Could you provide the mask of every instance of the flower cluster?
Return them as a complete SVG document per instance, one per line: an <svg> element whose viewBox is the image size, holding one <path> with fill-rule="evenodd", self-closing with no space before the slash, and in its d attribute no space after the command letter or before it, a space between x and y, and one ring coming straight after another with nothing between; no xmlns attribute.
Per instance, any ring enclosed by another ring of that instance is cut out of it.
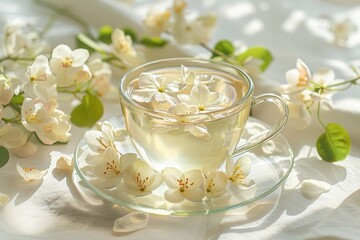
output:
<svg viewBox="0 0 360 240"><path fill-rule="evenodd" d="M229 106L233 103L231 97L227 95L226 89L234 86L225 86L225 83L219 79L214 79L214 76L208 75L198 74L181 64L180 74L177 78L172 75L159 75L151 73L142 73L136 81L129 84L129 89L132 99L137 102L142 104L148 108L161 112L166 112L174 114L178 116L177 120L179 124L183 123L188 121L187 116L196 116L200 119L208 117L200 114L203 113L209 113ZM196 137L206 139L210 138L205 125L200 124L194 125L186 125L184 130L189 132ZM167 127L167 131L175 130L179 127L173 124L173 128Z"/></svg>
<svg viewBox="0 0 360 240"><path fill-rule="evenodd" d="M34 27L21 20L7 22L4 28L4 42L5 56L0 59L0 147L20 157L28 157L37 151L37 145L30 141L33 132L41 143L49 145L59 142L65 143L69 141L71 127L70 120L74 123L81 126L82 121L86 122L82 125L90 126L97 122L98 118L89 123L83 116L84 111L93 110L93 106L83 104L90 98L102 107L100 102L97 98L111 93L115 89L111 82L112 71L106 60L109 56L127 66L133 66L139 63L139 56L133 47L131 38L118 28L111 33L111 43L102 45L103 56L95 53L91 56L87 49L79 48L74 50L63 44L56 46L48 57L48 44L40 38L41 33L36 31ZM68 93L80 99L81 104L71 113L71 117L60 110L58 102L59 94ZM83 95L83 100L79 97Z"/></svg>
<svg viewBox="0 0 360 240"><path fill-rule="evenodd" d="M172 167L165 168L160 172L154 171L147 162L141 159L135 153L121 153L118 146L124 139L125 130L115 129L108 121L100 124L98 129L87 131L84 137L87 144L90 150L87 154L85 162L93 169L93 173L92 177L100 181L105 189L113 189L118 188L122 190L121 185L125 186L125 192L134 196L142 196L150 194L163 183L169 188L164 192L164 197L168 202L177 203L185 199L195 202L201 202L206 197L210 199L222 196L226 192L228 183L243 189L255 186L254 182L248 177L251 169L251 159L248 157L241 157L234 163L232 159L228 160L226 164L226 172L222 172L217 170L192 170L184 172Z"/></svg>
<svg viewBox="0 0 360 240"><path fill-rule="evenodd" d="M337 90L338 84L342 83L342 80L336 80L333 70L329 69L321 69L312 75L307 65L302 60L298 59L296 64L296 68L286 72L285 76L288 83L280 86L280 89L282 93L282 97L287 101L290 112L289 118L291 119L290 123L296 124L297 127L301 129L307 127L311 122L311 114L309 109L316 103L322 102L331 105L331 98Z"/></svg>
<svg viewBox="0 0 360 240"><path fill-rule="evenodd" d="M144 22L145 27L147 28L148 32L151 36L160 36L164 32L170 32L172 36L173 36L177 43L182 44L188 43L192 44L205 43L209 41L212 32L216 24L216 16L211 14L202 15L193 20L188 20L186 14L186 10L187 4L185 0L174 0L172 8L168 10L158 12L153 10L150 10Z"/></svg>
<svg viewBox="0 0 360 240"><path fill-rule="evenodd" d="M321 69L312 75L307 65L301 59L297 60L296 68L286 72L286 79L288 83L281 86L282 97L285 99L289 107L289 124L301 129L310 125L311 121L311 107L317 104L317 119L325 130L325 133L319 136L316 144L319 155L323 160L331 162L342 160L346 158L350 151L351 141L348 132L340 124L334 123L324 124L320 115L321 106L326 105L330 108L332 107L331 97L337 92L347 89L353 85L360 85L360 74L354 66L353 69L356 75L354 78L347 80L336 79L333 70L329 69Z"/></svg>
<svg viewBox="0 0 360 240"><path fill-rule="evenodd" d="M266 69L272 60L272 55L268 49L261 47L249 47L238 41L233 42L226 40L222 40L217 43L213 49L206 45L209 40L216 25L217 19L215 15L211 14L205 14L193 19L187 14L187 9L188 3L184 0L174 0L172 8L161 11L157 11L151 8L143 22L148 34L156 39L163 35L163 33L168 33L179 44L198 44L213 55L210 57L215 60L223 61L240 66L251 75L258 75Z"/></svg>

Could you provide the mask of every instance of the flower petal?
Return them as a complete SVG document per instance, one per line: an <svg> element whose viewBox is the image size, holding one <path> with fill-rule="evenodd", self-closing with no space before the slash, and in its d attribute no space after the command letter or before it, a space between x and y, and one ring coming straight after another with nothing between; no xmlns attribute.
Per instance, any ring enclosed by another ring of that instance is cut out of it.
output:
<svg viewBox="0 0 360 240"><path fill-rule="evenodd" d="M331 185L325 182L311 179L306 179L308 180L304 180L301 185L301 191L303 195L307 198L312 199L318 198L321 194L327 192L331 189Z"/></svg>
<svg viewBox="0 0 360 240"><path fill-rule="evenodd" d="M89 53L88 50L84 49L75 49L72 53L73 57L73 61L72 66L74 67L78 67L82 66L86 62L89 57Z"/></svg>
<svg viewBox="0 0 360 240"><path fill-rule="evenodd" d="M178 179L182 178L181 177L182 173L181 171L177 169L172 167L168 167L168 168L163 169L161 173L164 181L167 186L172 189L178 189Z"/></svg>
<svg viewBox="0 0 360 240"><path fill-rule="evenodd" d="M183 201L184 199L183 193L182 195L179 190L175 189L169 189L165 191L164 196L166 200L172 203L178 203Z"/></svg>
<svg viewBox="0 0 360 240"><path fill-rule="evenodd" d="M13 149L11 149L11 153L15 155L16 156L23 158L28 157L36 153L38 149L38 145L35 144L29 141L28 140L25 144L20 146L20 147Z"/></svg>
<svg viewBox="0 0 360 240"><path fill-rule="evenodd" d="M192 191L187 191L183 192L183 194L184 198L190 201L195 202L201 202L205 195L204 190L199 188L198 189L190 190Z"/></svg>
<svg viewBox="0 0 360 240"><path fill-rule="evenodd" d="M194 136L197 138L204 140L209 140L211 139L211 135L209 134L205 125L201 124L197 125L186 125L184 129L184 131L188 131L189 132Z"/></svg>
<svg viewBox="0 0 360 240"><path fill-rule="evenodd" d="M62 44L59 45L53 49L52 54L52 58L58 58L62 59L69 56L70 54L71 56L72 51L70 47L66 45Z"/></svg>
<svg viewBox="0 0 360 240"><path fill-rule="evenodd" d="M132 99L138 102L143 102L147 103L151 102L152 99L157 92L152 90L144 89L136 89L132 91L131 97Z"/></svg>
<svg viewBox="0 0 360 240"><path fill-rule="evenodd" d="M84 135L84 139L87 144L92 151L97 152L106 150L104 148L104 147L99 144L99 140L98 139L102 137L102 133L100 131L94 130L88 130Z"/></svg>
<svg viewBox="0 0 360 240"><path fill-rule="evenodd" d="M65 155L60 156L56 162L56 168L61 170L72 171L74 167L73 164L73 158L71 156L63 154Z"/></svg>
<svg viewBox="0 0 360 240"><path fill-rule="evenodd" d="M239 165L241 166L242 172L245 178L246 177L249 175L251 168L251 158L247 157L241 157L241 158L237 160L234 167L238 166Z"/></svg>
<svg viewBox="0 0 360 240"><path fill-rule="evenodd" d="M21 176L27 181L39 180L43 178L47 173L47 170L40 170L33 168L24 168L20 166L19 162L17 162L16 167L17 171L19 174Z"/></svg>
<svg viewBox="0 0 360 240"><path fill-rule="evenodd" d="M149 219L149 214L144 212L136 211L117 219L114 223L113 230L113 232L118 233L124 233L133 232L144 228L147 226Z"/></svg>
<svg viewBox="0 0 360 240"><path fill-rule="evenodd" d="M192 184L192 185L187 188L190 190L196 189L198 188L202 185L203 181L203 178L201 170L195 169L193 170L188 171L183 174L185 180L187 177Z"/></svg>

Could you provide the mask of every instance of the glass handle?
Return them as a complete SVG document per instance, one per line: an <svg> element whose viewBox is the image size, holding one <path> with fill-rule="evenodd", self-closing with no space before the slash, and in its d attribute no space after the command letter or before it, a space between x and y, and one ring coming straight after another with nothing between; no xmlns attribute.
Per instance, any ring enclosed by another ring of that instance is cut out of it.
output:
<svg viewBox="0 0 360 240"><path fill-rule="evenodd" d="M254 148L268 141L276 136L285 126L288 119L289 112L288 107L285 101L277 95L268 93L267 94L263 94L253 98L251 108L261 103L268 102L275 104L279 110L280 115L278 120L273 127L262 134L242 145L237 147L233 153L237 155L249 151Z"/></svg>

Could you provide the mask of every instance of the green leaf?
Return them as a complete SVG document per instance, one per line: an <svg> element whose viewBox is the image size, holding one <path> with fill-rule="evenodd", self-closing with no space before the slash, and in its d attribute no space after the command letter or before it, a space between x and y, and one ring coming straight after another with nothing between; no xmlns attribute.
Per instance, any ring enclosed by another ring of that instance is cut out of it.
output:
<svg viewBox="0 0 360 240"><path fill-rule="evenodd" d="M98 97L90 93L87 93L83 98L81 104L74 108L71 114L71 122L77 126L82 127L91 127L102 117L103 113L103 107L102 103L98 98Z"/></svg>
<svg viewBox="0 0 360 240"><path fill-rule="evenodd" d="M329 123L326 127L325 133L319 136L316 144L318 153L322 159L328 162L333 162L343 160L346 158L350 151L351 143L350 137L348 133L345 128L338 124L334 123Z"/></svg>
<svg viewBox="0 0 360 240"><path fill-rule="evenodd" d="M142 44L148 47L162 47L166 45L168 41L165 39L158 37L145 37L140 40L140 44Z"/></svg>
<svg viewBox="0 0 360 240"><path fill-rule="evenodd" d="M11 100L10 102L13 104L20 105L22 105L24 100L24 98L23 94L18 94L20 95L14 95Z"/></svg>
<svg viewBox="0 0 360 240"><path fill-rule="evenodd" d="M138 39L137 38L136 32L129 28L124 28L122 29L124 33L124 34L130 36L133 42L136 43Z"/></svg>
<svg viewBox="0 0 360 240"><path fill-rule="evenodd" d="M236 59L240 64L241 65L249 58L255 58L263 61L260 67L261 71L264 72L268 67L272 61L273 59L273 57L270 51L267 49L263 47L252 47L248 49L243 53L237 56Z"/></svg>
<svg viewBox="0 0 360 240"><path fill-rule="evenodd" d="M215 52L220 52L227 56L229 56L234 53L235 49L235 48L232 43L228 40L221 40L215 45L213 54L211 58L214 58L220 56L220 55Z"/></svg>
<svg viewBox="0 0 360 240"><path fill-rule="evenodd" d="M4 166L5 166L8 161L10 156L9 157L9 152L5 147L1 146L0 147L0 168Z"/></svg>
<svg viewBox="0 0 360 240"><path fill-rule="evenodd" d="M112 42L111 36L113 31L113 29L112 27L108 25L106 25L102 26L99 30L98 37L99 41L100 41L104 43L109 44Z"/></svg>

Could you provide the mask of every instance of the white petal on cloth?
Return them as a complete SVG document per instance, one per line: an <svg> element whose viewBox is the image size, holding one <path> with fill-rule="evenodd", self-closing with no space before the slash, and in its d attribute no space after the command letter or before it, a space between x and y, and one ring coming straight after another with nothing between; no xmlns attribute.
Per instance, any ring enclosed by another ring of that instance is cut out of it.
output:
<svg viewBox="0 0 360 240"><path fill-rule="evenodd" d="M21 145L21 146L14 149L11 149L11 153L18 157L25 158L30 156L36 153L38 149L38 145L31 142L32 141L28 141L23 145Z"/></svg>
<svg viewBox="0 0 360 240"><path fill-rule="evenodd" d="M149 214L147 213L136 211L117 219L114 223L113 230L113 232L118 233L127 233L137 231L142 229L146 227L148 223L149 219Z"/></svg>
<svg viewBox="0 0 360 240"><path fill-rule="evenodd" d="M331 185L325 182L311 179L306 179L308 180L304 180L301 185L301 191L303 195L307 198L312 199L318 198L321 194L327 192L331 189Z"/></svg>
<svg viewBox="0 0 360 240"><path fill-rule="evenodd" d="M63 154L65 155L60 156L56 162L56 168L61 170L72 171L74 167L73 162L73 160L71 156L67 155Z"/></svg>

